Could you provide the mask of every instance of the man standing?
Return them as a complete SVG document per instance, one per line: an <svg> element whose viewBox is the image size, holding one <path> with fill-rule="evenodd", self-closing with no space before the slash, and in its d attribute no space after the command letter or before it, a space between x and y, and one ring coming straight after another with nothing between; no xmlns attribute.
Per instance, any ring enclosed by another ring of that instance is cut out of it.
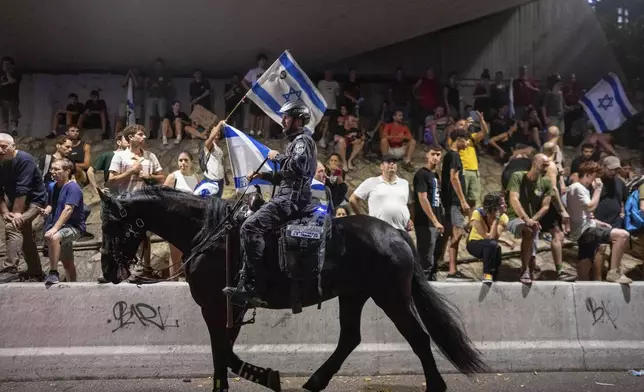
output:
<svg viewBox="0 0 644 392"><path fill-rule="evenodd" d="M569 186L568 199L568 206L571 218L571 239L578 241L579 253L578 274L580 280L588 280L590 276L590 263L594 258L600 244L611 244L611 251L610 268L606 277L606 281L624 284L629 284L633 282L620 271L622 257L628 245L630 236L628 232L622 229L612 228L610 224L593 218L592 213L597 209L603 189L603 183L597 176L601 170L599 165L595 162L584 162L579 169L579 181ZM589 188L591 184L594 190L591 199Z"/></svg>
<svg viewBox="0 0 644 392"><path fill-rule="evenodd" d="M96 192L98 191L98 187L95 176L96 171L103 171L103 180L106 185L109 179L111 162L116 152L126 150L129 146L129 145L122 132L116 134L116 145L117 147L115 151L108 151L104 152L97 158L92 166L87 170L88 181ZM109 190L114 191L114 188Z"/></svg>
<svg viewBox="0 0 644 392"><path fill-rule="evenodd" d="M242 80L242 83L246 91L250 90L252 87L263 74L266 70L265 69L267 58L264 54L259 54L256 59L257 67L249 70ZM257 132L257 136L261 137L265 124L265 115L261 108L254 103L250 101L250 107L251 121L249 134L252 136Z"/></svg>
<svg viewBox="0 0 644 392"><path fill-rule="evenodd" d="M75 172L74 175L76 180L84 187L88 182L86 172L89 168L91 163L91 146L80 139L80 131L78 127L74 125L68 127L66 135L72 141L71 149L67 157L74 163L74 168Z"/></svg>
<svg viewBox="0 0 644 392"><path fill-rule="evenodd" d="M475 208L480 205L481 182L478 159L476 151L476 145L480 143L486 136L488 132L488 125L480 112L476 112L478 119L471 119L480 125L481 130L477 132L470 132L470 128L472 124L468 122L470 120L461 119L455 123L455 129L465 131L468 135L468 139L466 147L458 152L463 166L463 170L464 184L463 191L467 202L470 207ZM469 210L469 215L466 216L468 223L473 210Z"/></svg>
<svg viewBox="0 0 644 392"><path fill-rule="evenodd" d="M337 120L338 112L337 103L337 99L340 93L340 86L338 82L333 79L333 75L330 70L326 70L324 74L324 79L318 82L318 88L327 104L327 109L322 119L322 135L320 141L320 146L325 149L329 139L326 137L330 136L329 131L329 125L334 124Z"/></svg>
<svg viewBox="0 0 644 392"><path fill-rule="evenodd" d="M45 285L48 286L59 283L59 274L57 270L58 260L62 261L68 282L76 282L76 273L72 245L73 241L79 239L85 230L85 224L83 194L81 188L76 182L71 180L73 173L73 165L70 160L63 158L52 162L52 172L55 182L48 187L48 206L40 211L46 217L44 238L47 245L50 262L50 270L45 280Z"/></svg>
<svg viewBox="0 0 644 392"><path fill-rule="evenodd" d="M142 126L137 124L125 127L123 134L129 145L126 150L115 152L109 168L110 175L106 185L110 188L115 188L118 193L127 193L141 189L147 185L163 184L164 178L161 166L155 154L143 149L146 138L146 129ZM150 263L150 242L148 236L143 242L143 268L139 274L133 274L130 281L134 283L141 277L152 278L153 272Z"/></svg>
<svg viewBox="0 0 644 392"><path fill-rule="evenodd" d="M4 57L2 60L2 69L0 73L0 132L7 132L9 123L11 121L11 135L17 136L18 122L21 116L19 109L19 90L21 79L21 75L15 69L15 63L12 57Z"/></svg>
<svg viewBox="0 0 644 392"><path fill-rule="evenodd" d="M18 267L20 253L23 253L28 268L26 273L27 277L42 279L43 274L36 245L34 241L32 229L32 221L39 213L40 209L46 205L46 194L41 173L37 166L33 156L23 151L16 150L13 137L5 133L0 133L0 213L5 223L6 257L0 268L0 284L19 280Z"/></svg>
<svg viewBox="0 0 644 392"><path fill-rule="evenodd" d="M191 110L193 110L195 105L199 105L210 111L213 111L212 104L212 93L210 84L208 80L204 79L202 70L196 69L193 74L194 80L190 84L189 90L191 99Z"/></svg>
<svg viewBox="0 0 644 392"><path fill-rule="evenodd" d="M285 154L281 154L274 150L268 151L268 158L279 163L281 182L276 197L264 205L247 219L242 225L240 231L243 253L245 257L244 269L240 278L238 287L226 287L223 291L232 301L241 304L248 302L254 306L264 306L265 302L262 299L266 285L266 275L265 268L262 264L262 257L265 245L264 236L290 219L296 213L311 203L311 183L315 174L317 163L317 151L315 142L304 127L309 123L311 117L310 110L306 105L288 102L279 110L283 115L282 127L289 141ZM249 181L255 178L251 177Z"/></svg>
<svg viewBox="0 0 644 392"><path fill-rule="evenodd" d="M149 130L151 139L156 139L158 135L158 131L161 125L161 121L166 115L170 101L174 95L174 87L170 78L165 69L165 64L162 58L157 58L154 63L154 70L152 75L146 79L146 87L147 93L146 106L147 118L148 122L147 126Z"/></svg>
<svg viewBox="0 0 644 392"><path fill-rule="evenodd" d="M394 112L393 118L394 122L386 124L381 134L380 148L382 156L386 155L393 156L398 159L403 159L402 167L406 170L413 171L413 166L411 163L411 159L416 146L416 142L413 137L409 129L404 123L403 112L400 108Z"/></svg>
<svg viewBox="0 0 644 392"><path fill-rule="evenodd" d="M418 170L413 178L414 198L414 224L416 235L418 252L420 257L421 264L428 280L435 281L438 261L442 258L444 248L442 239L444 234L444 215L442 205L438 175L436 171L442 155L442 148L438 146L432 146L426 155L426 165Z"/></svg>
<svg viewBox="0 0 644 392"><path fill-rule="evenodd" d="M515 116L516 119L522 119L526 113L526 110L534 104L535 98L540 92L535 81L528 78L527 73L527 66L525 65L519 68L519 77L513 81L512 85L513 89Z"/></svg>
<svg viewBox="0 0 644 392"><path fill-rule="evenodd" d="M381 176L368 178L359 185L349 199L350 206L356 215L364 214L361 207L359 201L363 200L368 202L368 214L373 217L383 220L399 230L411 230L411 225L410 214L408 206L409 198L409 183L403 178L397 176L397 164L395 158L390 156L385 155L382 159L382 163L380 164Z"/></svg>
<svg viewBox="0 0 644 392"><path fill-rule="evenodd" d="M447 233L447 238L451 238L448 243L449 249L449 271L447 277L447 281L458 282L464 282L472 280L457 269L457 260L459 243L465 232L466 220L470 213L470 206L466 200L464 191L465 183L463 172L463 162L462 164L460 153L468 147L469 135L464 129L456 129L450 136L449 150L446 154L442 164L442 176L441 187L445 209L445 233Z"/></svg>
<svg viewBox="0 0 644 392"><path fill-rule="evenodd" d="M539 222L549 210L554 192L553 183L545 176L550 166L550 159L543 154L537 154L533 159L531 168L528 172L520 171L513 173L509 180L508 187L510 206L508 213L509 220L508 231L516 236L522 238L521 249L522 271L520 281L525 284L532 284L536 258L536 241L542 228Z"/></svg>

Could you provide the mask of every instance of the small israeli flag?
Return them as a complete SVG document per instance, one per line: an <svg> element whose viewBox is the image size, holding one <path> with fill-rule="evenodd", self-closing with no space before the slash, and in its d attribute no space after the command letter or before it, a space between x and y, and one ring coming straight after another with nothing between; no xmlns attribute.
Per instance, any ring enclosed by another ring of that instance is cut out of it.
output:
<svg viewBox="0 0 644 392"><path fill-rule="evenodd" d="M327 103L319 91L289 53L285 51L262 75L246 95L265 112L268 116L279 124L283 121L279 109L287 102L301 102L307 105L311 112L311 119L307 127L312 132L322 118L327 107Z"/></svg>
<svg viewBox="0 0 644 392"><path fill-rule="evenodd" d="M236 191L242 191L250 185L259 185L262 192L270 191L272 184L268 181L260 179L255 179L250 182L247 179L248 174L255 171L266 158L270 149L261 143L230 125L224 126L224 136L226 139L229 156L234 178L234 184ZM277 169L276 164L269 160L261 167L260 172L271 172ZM254 191L253 186L248 192Z"/></svg>
<svg viewBox="0 0 644 392"><path fill-rule="evenodd" d="M133 82L132 78L128 78L127 101L127 125L132 125L136 124L136 119L134 102L133 95Z"/></svg>
<svg viewBox="0 0 644 392"><path fill-rule="evenodd" d="M612 131L620 127L629 118L637 114L637 112L628 99L625 93L619 78L613 73L609 73L581 98L580 102L589 118L598 132L602 133Z"/></svg>

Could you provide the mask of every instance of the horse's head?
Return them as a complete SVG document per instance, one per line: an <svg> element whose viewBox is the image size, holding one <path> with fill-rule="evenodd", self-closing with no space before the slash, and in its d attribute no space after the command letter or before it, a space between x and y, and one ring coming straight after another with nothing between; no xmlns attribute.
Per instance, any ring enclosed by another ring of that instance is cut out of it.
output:
<svg viewBox="0 0 644 392"><path fill-rule="evenodd" d="M104 279L116 284L129 277L129 266L137 262L136 253L146 233L146 223L142 218L138 217L135 210L130 202L117 199L109 194L99 190L99 194L102 202L102 239L101 262Z"/></svg>

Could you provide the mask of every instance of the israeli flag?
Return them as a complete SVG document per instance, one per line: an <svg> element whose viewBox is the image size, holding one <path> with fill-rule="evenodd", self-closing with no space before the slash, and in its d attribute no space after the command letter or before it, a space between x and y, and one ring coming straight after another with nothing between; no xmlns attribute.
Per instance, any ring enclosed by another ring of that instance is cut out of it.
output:
<svg viewBox="0 0 644 392"><path fill-rule="evenodd" d="M592 122L596 130L601 133L612 131L620 127L629 118L637 114L637 112L631 104L626 95L619 79L615 74L609 73L581 98L580 102L589 118Z"/></svg>
<svg viewBox="0 0 644 392"><path fill-rule="evenodd" d="M127 101L127 125L132 125L136 124L136 119L134 102L133 95L133 82L132 78L128 78Z"/></svg>
<svg viewBox="0 0 644 392"><path fill-rule="evenodd" d="M312 133L327 109L327 104L319 91L289 53L285 51L262 75L246 95L265 112L268 116L279 124L282 124L282 116L278 110L288 101L305 103L311 111L311 119L307 127Z"/></svg>
<svg viewBox="0 0 644 392"><path fill-rule="evenodd" d="M270 149L261 143L230 125L224 126L224 136L227 142L228 153L234 177L234 184L236 191L243 191L250 185L259 185L262 192L267 192L272 188L272 184L268 181L259 179L255 179L250 182L247 179L248 174L254 172L266 158ZM260 172L271 172L277 169L277 165L273 162L269 160L261 167ZM255 191L253 186L247 192Z"/></svg>

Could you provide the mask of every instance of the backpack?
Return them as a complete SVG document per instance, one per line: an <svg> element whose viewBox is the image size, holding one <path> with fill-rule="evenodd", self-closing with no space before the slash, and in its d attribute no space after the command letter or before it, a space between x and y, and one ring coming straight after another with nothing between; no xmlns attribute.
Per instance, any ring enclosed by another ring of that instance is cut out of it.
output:
<svg viewBox="0 0 644 392"><path fill-rule="evenodd" d="M644 183L644 176L641 176L630 181L627 185L627 189L629 190L629 195L625 203L624 208L625 213L624 228L631 233L638 232L644 230L644 212L640 211L639 205L640 197L639 187Z"/></svg>

